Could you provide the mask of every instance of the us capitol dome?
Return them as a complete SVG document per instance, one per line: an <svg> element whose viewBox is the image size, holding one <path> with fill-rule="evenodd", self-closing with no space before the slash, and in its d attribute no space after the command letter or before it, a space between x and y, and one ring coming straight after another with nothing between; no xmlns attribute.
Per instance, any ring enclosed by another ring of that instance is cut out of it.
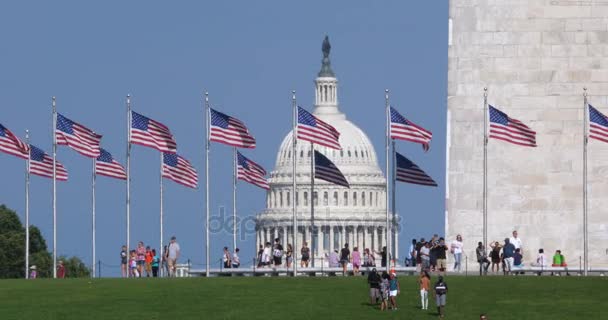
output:
<svg viewBox="0 0 608 320"><path fill-rule="evenodd" d="M292 171L292 160L297 161L296 179L297 235L297 248L293 247L298 257L303 241L307 242L311 250L311 255L315 258L313 264L319 266L325 253L342 248L346 242L351 250L357 246L362 255L365 248L379 252L386 243L386 181L383 173L379 168L376 153L368 137L361 129L351 122L339 108L337 79L331 68L329 57L329 43L326 37L323 48L324 56L321 70L315 80L315 103L313 114L317 117L335 127L340 133L339 142L343 150L336 150L315 144L313 148L328 157L340 170L350 184L350 188L339 186L319 179L314 180L314 193L311 197L311 142L301 140L297 141L296 153L292 154L292 131L284 138L277 155L275 167L269 178L270 189L267 193L266 209L256 216L256 248L267 242L273 243L275 238L279 238L284 247L288 244L293 244L293 213L291 193L293 188ZM314 201L314 216L311 211L311 201Z"/></svg>

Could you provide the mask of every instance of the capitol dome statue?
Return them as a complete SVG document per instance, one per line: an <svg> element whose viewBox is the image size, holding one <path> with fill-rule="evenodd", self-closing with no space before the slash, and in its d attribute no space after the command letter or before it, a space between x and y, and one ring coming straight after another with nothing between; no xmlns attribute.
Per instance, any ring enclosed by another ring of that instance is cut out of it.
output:
<svg viewBox="0 0 608 320"><path fill-rule="evenodd" d="M270 174L270 189L267 194L266 209L256 216L256 247L278 237L285 248L287 243L293 245L292 172L292 160L297 160L296 180L297 184L295 197L297 210L297 248L293 247L298 256L303 242L307 242L314 258L313 266L327 265L324 254L343 247L346 242L351 250L357 246L363 258L364 248L379 251L386 245L386 180L378 165L376 153L367 135L347 118L338 106L338 82L331 68L329 57L330 45L326 36L323 46L322 68L315 80L315 105L312 114L335 127L340 133L339 142L343 150L335 150L314 144L314 149L328 157L342 172L350 184L350 188L339 186L319 179L314 180L314 192L311 196L311 143L301 140L297 141L296 153L292 155L292 131L284 138L277 155L275 168ZM314 216L311 210L311 201L314 201ZM377 264L380 265L380 257L376 255Z"/></svg>

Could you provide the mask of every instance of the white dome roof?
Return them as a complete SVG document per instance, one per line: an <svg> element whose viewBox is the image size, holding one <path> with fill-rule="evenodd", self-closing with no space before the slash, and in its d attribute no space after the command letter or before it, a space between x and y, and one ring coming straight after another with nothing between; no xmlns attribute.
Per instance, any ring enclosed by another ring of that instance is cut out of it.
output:
<svg viewBox="0 0 608 320"><path fill-rule="evenodd" d="M314 149L324 154L339 168L351 184L362 183L381 184L385 183L383 175L377 163L377 157L374 148L366 134L362 130L345 118L344 114L320 115L315 112L313 114L336 128L340 134L339 140L342 150L337 150L317 145L314 145ZM284 176L291 182L292 164L292 138L293 132L289 132L283 141L277 155L275 170L271 172L270 182L285 183ZM296 149L297 165L297 176L306 176L309 183L310 171L310 142L298 140Z"/></svg>

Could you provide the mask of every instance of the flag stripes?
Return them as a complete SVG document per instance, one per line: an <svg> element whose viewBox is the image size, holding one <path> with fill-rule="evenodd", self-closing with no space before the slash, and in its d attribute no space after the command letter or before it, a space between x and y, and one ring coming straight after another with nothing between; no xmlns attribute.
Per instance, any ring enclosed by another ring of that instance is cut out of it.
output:
<svg viewBox="0 0 608 320"><path fill-rule="evenodd" d="M606 116L590 105L588 105L589 109L589 137L600 141L608 143L608 117Z"/></svg>
<svg viewBox="0 0 608 320"><path fill-rule="evenodd" d="M124 167L113 158L111 154L102 148L100 150L100 156L96 158L95 167L95 174L104 176L114 178L125 180L127 179L126 173Z"/></svg>
<svg viewBox="0 0 608 320"><path fill-rule="evenodd" d="M489 137L492 138L501 140L523 146L536 147L536 132L532 130L522 122L516 119L511 118L505 113L490 105L488 105L489 111L490 126Z"/></svg>
<svg viewBox="0 0 608 320"><path fill-rule="evenodd" d="M256 144L255 138L249 133L249 131L242 121L210 108L210 141L217 142L240 148L255 148Z"/></svg>
<svg viewBox="0 0 608 320"><path fill-rule="evenodd" d="M349 183L339 169L326 157L321 153L315 150L314 153L314 161L315 165L314 167L315 171L314 176L315 179L319 179L342 186L349 188Z"/></svg>
<svg viewBox="0 0 608 320"><path fill-rule="evenodd" d="M189 161L182 157L174 153L163 153L162 177L167 178L175 182L191 188L197 188L198 180L197 172L192 166Z"/></svg>
<svg viewBox="0 0 608 320"><path fill-rule="evenodd" d="M30 160L29 169L31 174L37 175L48 178L53 178L53 159L48 155L41 149L30 144ZM56 164L56 180L63 181L68 180L68 174L66 170L62 164L57 161Z"/></svg>
<svg viewBox="0 0 608 320"><path fill-rule="evenodd" d="M28 159L29 146L12 133L9 129L0 124L0 151L16 156L23 159Z"/></svg>
<svg viewBox="0 0 608 320"><path fill-rule="evenodd" d="M102 136L83 126L69 119L58 113L56 114L57 118L55 132L57 145L66 145L73 149L85 157L96 158L100 155L100 143Z"/></svg>
<svg viewBox="0 0 608 320"><path fill-rule="evenodd" d="M390 138L420 143L425 151L429 150L432 137L432 133L408 120L400 114L397 110L390 106Z"/></svg>
<svg viewBox="0 0 608 320"><path fill-rule="evenodd" d="M167 126L159 122L155 121L133 111L131 111L131 116L130 143L136 144L153 148L166 153L176 153L176 149L177 145L172 134Z"/></svg>
<svg viewBox="0 0 608 320"><path fill-rule="evenodd" d="M320 120L304 109L300 107L298 107L297 139L308 141L317 144L334 149L341 150L339 139L340 133L332 126Z"/></svg>
<svg viewBox="0 0 608 320"><path fill-rule="evenodd" d="M261 166L247 158L237 151L237 179L242 180L267 190L269 189L269 185L268 181L264 176L268 173Z"/></svg>
<svg viewBox="0 0 608 320"><path fill-rule="evenodd" d="M423 185L430 186L437 186L437 183L414 163L402 155L396 152L396 175L395 179L398 181L407 183Z"/></svg>

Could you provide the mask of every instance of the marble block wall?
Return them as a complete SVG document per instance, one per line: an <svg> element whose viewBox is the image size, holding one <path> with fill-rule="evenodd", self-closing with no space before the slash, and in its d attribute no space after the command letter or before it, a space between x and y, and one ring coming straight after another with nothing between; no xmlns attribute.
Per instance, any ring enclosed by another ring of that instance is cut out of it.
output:
<svg viewBox="0 0 608 320"><path fill-rule="evenodd" d="M450 0L449 12L450 26L448 57L448 136L446 177L446 236L449 242L459 233L463 236L469 261L475 264L475 246L482 240L483 180L483 88L488 87L488 102L514 118L521 120L537 132L538 148L526 148L491 138L488 147L488 240L503 240L517 229L524 245L524 261L529 264L534 261L540 247L550 257L560 248L570 266L579 267L579 256L583 256L583 153L584 115L583 88L587 88L589 103L608 115L608 0L582 1L558 0ZM588 177L589 257L590 267L608 267L608 143L591 140L588 147Z"/></svg>

